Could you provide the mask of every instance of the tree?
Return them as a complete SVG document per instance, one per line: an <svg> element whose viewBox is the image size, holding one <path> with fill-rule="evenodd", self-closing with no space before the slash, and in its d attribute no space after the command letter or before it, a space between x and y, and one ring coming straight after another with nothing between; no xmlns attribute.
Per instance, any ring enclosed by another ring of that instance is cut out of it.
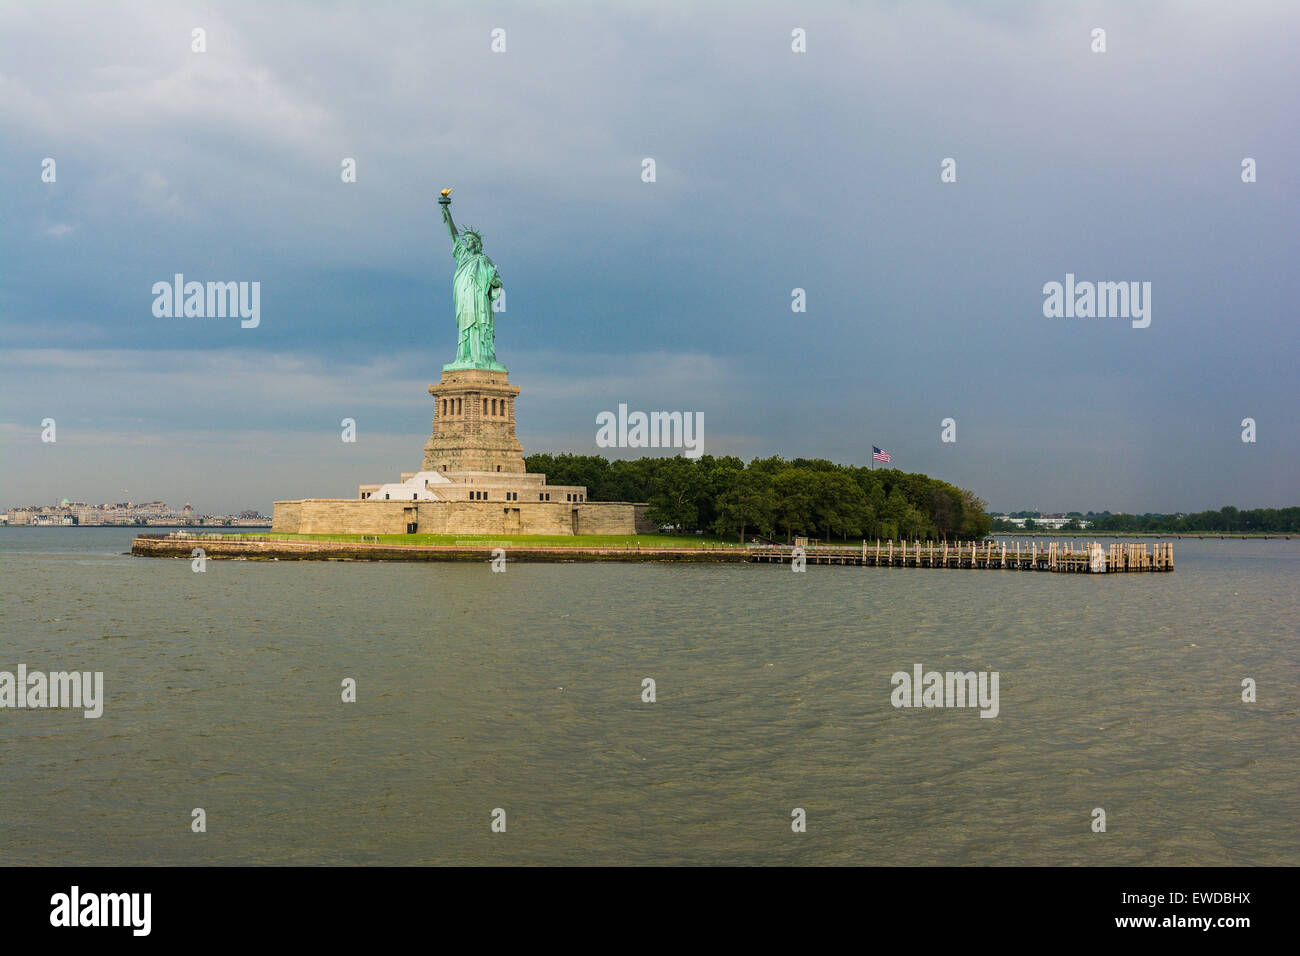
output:
<svg viewBox="0 0 1300 956"><path fill-rule="evenodd" d="M930 500L929 513L936 537L949 537L956 531L963 509L960 491L952 486L940 486L932 489L929 496Z"/></svg>
<svg viewBox="0 0 1300 956"><path fill-rule="evenodd" d="M828 471L819 469L809 472L813 494L811 520L814 527L824 530L827 538L837 535L844 537L861 534L869 507L866 497L857 483L847 474L842 471Z"/></svg>
<svg viewBox="0 0 1300 956"><path fill-rule="evenodd" d="M962 519L960 534L970 540L978 540L987 536L991 528L991 520L987 513L987 502L968 490L961 490Z"/></svg>
<svg viewBox="0 0 1300 956"><path fill-rule="evenodd" d="M787 543L796 532L805 532L812 522L814 494L813 472L790 467L778 473L773 481L774 499L774 518L778 527L785 528Z"/></svg>
<svg viewBox="0 0 1300 956"><path fill-rule="evenodd" d="M703 489L699 474L693 462L680 456L663 460L652 480L647 518L660 524L680 525L683 530L694 528L697 523L698 513L697 502Z"/></svg>
<svg viewBox="0 0 1300 956"><path fill-rule="evenodd" d="M900 535L914 540L928 535L928 531L931 526L929 520L915 505L909 504L898 524Z"/></svg>
<svg viewBox="0 0 1300 956"><path fill-rule="evenodd" d="M884 535L891 540L900 534L904 520L908 518L910 505L900 489L896 487L887 495L881 515L881 522Z"/></svg>
<svg viewBox="0 0 1300 956"><path fill-rule="evenodd" d="M1238 524L1239 514L1238 509L1232 506L1225 506L1220 511L1220 515L1223 522L1223 530L1227 531L1231 531L1234 524Z"/></svg>
<svg viewBox="0 0 1300 956"><path fill-rule="evenodd" d="M697 519L699 528L714 528L719 514L719 501L722 495L737 485L743 475L745 468L743 461L733 456L714 457L706 455L697 460L695 467L700 477L700 492L697 502Z"/></svg>
<svg viewBox="0 0 1300 956"><path fill-rule="evenodd" d="M772 477L765 473L746 470L738 475L732 485L718 497L717 514L713 527L719 535L737 531L740 541L744 543L746 529L752 527L763 532L772 528L774 511L774 495Z"/></svg>

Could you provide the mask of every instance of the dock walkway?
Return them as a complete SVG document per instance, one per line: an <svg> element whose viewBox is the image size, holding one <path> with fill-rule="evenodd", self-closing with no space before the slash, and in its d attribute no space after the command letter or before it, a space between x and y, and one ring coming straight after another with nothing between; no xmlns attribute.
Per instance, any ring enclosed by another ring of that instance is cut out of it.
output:
<svg viewBox="0 0 1300 956"><path fill-rule="evenodd" d="M800 550L805 563L890 567L1021 570L1034 570L1061 573L1116 573L1146 571L1172 571L1174 567L1172 543L1112 543L1106 547L1097 542L1079 546L1054 542L1043 546L983 542L878 542L873 546L864 541L860 547L815 545L802 548L786 546L765 546L751 549L750 561L791 564Z"/></svg>

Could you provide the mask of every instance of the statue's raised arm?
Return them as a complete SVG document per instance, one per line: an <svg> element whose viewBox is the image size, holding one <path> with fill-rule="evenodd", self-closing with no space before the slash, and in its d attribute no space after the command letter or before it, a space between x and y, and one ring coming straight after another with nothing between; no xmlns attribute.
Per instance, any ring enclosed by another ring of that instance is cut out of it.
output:
<svg viewBox="0 0 1300 956"><path fill-rule="evenodd" d="M450 189L444 189L438 201L442 208L443 219L449 230L450 236L454 244L458 238L459 234L450 211Z"/></svg>

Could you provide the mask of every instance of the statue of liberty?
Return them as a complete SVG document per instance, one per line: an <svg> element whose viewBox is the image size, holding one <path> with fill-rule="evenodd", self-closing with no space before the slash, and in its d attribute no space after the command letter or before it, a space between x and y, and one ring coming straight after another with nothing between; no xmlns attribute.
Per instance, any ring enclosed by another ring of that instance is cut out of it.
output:
<svg viewBox="0 0 1300 956"><path fill-rule="evenodd" d="M450 213L450 189L443 189L439 202L453 242L453 255L457 263L453 281L453 299L458 332L457 352L454 362L443 366L444 370L483 369L505 372L506 368L495 360L493 303L502 293L503 288L500 276L493 262L482 250L482 237L478 231L469 227L458 230Z"/></svg>

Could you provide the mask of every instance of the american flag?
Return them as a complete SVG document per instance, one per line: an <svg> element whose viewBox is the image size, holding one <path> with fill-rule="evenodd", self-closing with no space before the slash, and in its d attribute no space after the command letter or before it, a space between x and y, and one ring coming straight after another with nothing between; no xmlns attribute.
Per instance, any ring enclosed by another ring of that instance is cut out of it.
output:
<svg viewBox="0 0 1300 956"><path fill-rule="evenodd" d="M873 460L888 463L892 461L891 456L880 448L873 445Z"/></svg>

